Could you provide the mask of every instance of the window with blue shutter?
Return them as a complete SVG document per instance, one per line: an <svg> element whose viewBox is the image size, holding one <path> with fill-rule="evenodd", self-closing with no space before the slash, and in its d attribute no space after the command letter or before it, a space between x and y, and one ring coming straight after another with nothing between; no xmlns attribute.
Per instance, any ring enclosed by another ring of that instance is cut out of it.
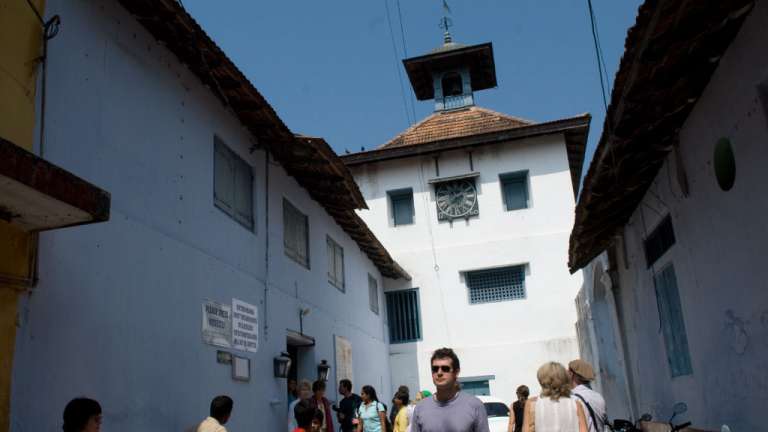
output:
<svg viewBox="0 0 768 432"><path fill-rule="evenodd" d="M376 279L372 275L368 274L369 296L369 306L371 311L378 315L379 313L379 300L378 283Z"/></svg>
<svg viewBox="0 0 768 432"><path fill-rule="evenodd" d="M412 189L408 188L406 189L402 189L390 191L388 193L391 204L393 224L396 226L413 224L414 210L413 197L413 193Z"/></svg>
<svg viewBox="0 0 768 432"><path fill-rule="evenodd" d="M528 178L528 171L521 171L512 173L500 174L500 179L505 209L508 211L529 208Z"/></svg>
<svg viewBox="0 0 768 432"><path fill-rule="evenodd" d="M515 266L474 271L466 272L465 278L469 293L469 300L470 304L477 304L513 300L526 299L525 280L525 266Z"/></svg>
<svg viewBox="0 0 768 432"><path fill-rule="evenodd" d="M328 279L330 283L343 292L345 291L344 268L344 257L343 248L331 238L327 235L328 270Z"/></svg>
<svg viewBox="0 0 768 432"><path fill-rule="evenodd" d="M310 268L309 249L309 228L307 216L301 212L286 199L283 199L283 220L284 250L286 255L301 265L308 269Z"/></svg>
<svg viewBox="0 0 768 432"><path fill-rule="evenodd" d="M235 153L218 137L214 137L214 205L249 230L253 230L254 225L253 206L253 176L252 167Z"/></svg>
<svg viewBox="0 0 768 432"><path fill-rule="evenodd" d="M659 273L655 275L654 281L657 299L657 303L671 376L674 377L692 374L692 369L686 331L674 268L670 263Z"/></svg>
<svg viewBox="0 0 768 432"><path fill-rule="evenodd" d="M390 343L402 343L418 341L422 338L420 318L420 309L418 289L409 289L405 290L391 291L386 293L386 298L387 314L389 327Z"/></svg>

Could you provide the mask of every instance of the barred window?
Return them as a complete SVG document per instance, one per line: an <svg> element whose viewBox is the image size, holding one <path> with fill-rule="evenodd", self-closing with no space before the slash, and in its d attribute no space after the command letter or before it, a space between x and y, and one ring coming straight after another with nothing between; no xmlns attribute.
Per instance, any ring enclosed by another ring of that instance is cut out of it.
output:
<svg viewBox="0 0 768 432"><path fill-rule="evenodd" d="M374 277L369 274L368 276L369 294L369 302L370 310L374 312L375 314L379 315L379 304L378 285L377 281Z"/></svg>
<svg viewBox="0 0 768 432"><path fill-rule="evenodd" d="M328 270L328 279L330 283L343 292L345 291L344 270L344 255L343 248L327 235Z"/></svg>
<svg viewBox="0 0 768 432"><path fill-rule="evenodd" d="M288 200L284 199L283 204L284 242L285 254L292 259L306 268L310 268L309 255L309 235L308 218L291 204Z"/></svg>
<svg viewBox="0 0 768 432"><path fill-rule="evenodd" d="M517 266L506 267L467 272L465 278L469 293L469 300L470 304L475 304L495 302L524 299L526 298L525 281L525 270L523 265Z"/></svg>
<svg viewBox="0 0 768 432"><path fill-rule="evenodd" d="M401 343L417 341L421 339L420 307L419 300L418 289L410 289L406 290L391 291L386 293L387 314L389 327L390 343Z"/></svg>

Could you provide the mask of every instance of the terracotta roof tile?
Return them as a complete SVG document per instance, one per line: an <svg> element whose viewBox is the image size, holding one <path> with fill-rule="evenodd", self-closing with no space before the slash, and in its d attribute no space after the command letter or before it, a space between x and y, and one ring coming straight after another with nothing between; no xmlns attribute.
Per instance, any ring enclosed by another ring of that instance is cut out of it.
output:
<svg viewBox="0 0 768 432"><path fill-rule="evenodd" d="M444 140L512 129L533 124L534 122L503 114L483 108L474 106L466 109L451 111L437 112L414 125L379 148L381 149L408 146Z"/></svg>

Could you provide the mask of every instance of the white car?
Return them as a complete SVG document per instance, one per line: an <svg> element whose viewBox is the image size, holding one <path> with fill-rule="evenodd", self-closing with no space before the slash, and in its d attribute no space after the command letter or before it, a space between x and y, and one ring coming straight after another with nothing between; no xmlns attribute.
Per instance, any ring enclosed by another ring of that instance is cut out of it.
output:
<svg viewBox="0 0 768 432"><path fill-rule="evenodd" d="M509 421L509 405L502 400L491 396L477 396L483 403L485 407L488 419L489 427L490 432L507 432Z"/></svg>

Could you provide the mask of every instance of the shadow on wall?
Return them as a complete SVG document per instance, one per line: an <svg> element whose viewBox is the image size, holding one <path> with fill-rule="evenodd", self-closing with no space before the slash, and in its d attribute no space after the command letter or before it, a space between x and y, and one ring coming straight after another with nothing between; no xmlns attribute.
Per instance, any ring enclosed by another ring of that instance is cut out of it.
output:
<svg viewBox="0 0 768 432"><path fill-rule="evenodd" d="M386 403L390 403L392 398L397 390L401 385L407 386L409 390L409 395L411 399L415 398L416 393L424 389L419 380L419 370L417 348L417 342L397 344L391 345L390 356L392 375L392 388L390 392L391 396L387 399ZM431 383L428 383L427 387L431 388Z"/></svg>

